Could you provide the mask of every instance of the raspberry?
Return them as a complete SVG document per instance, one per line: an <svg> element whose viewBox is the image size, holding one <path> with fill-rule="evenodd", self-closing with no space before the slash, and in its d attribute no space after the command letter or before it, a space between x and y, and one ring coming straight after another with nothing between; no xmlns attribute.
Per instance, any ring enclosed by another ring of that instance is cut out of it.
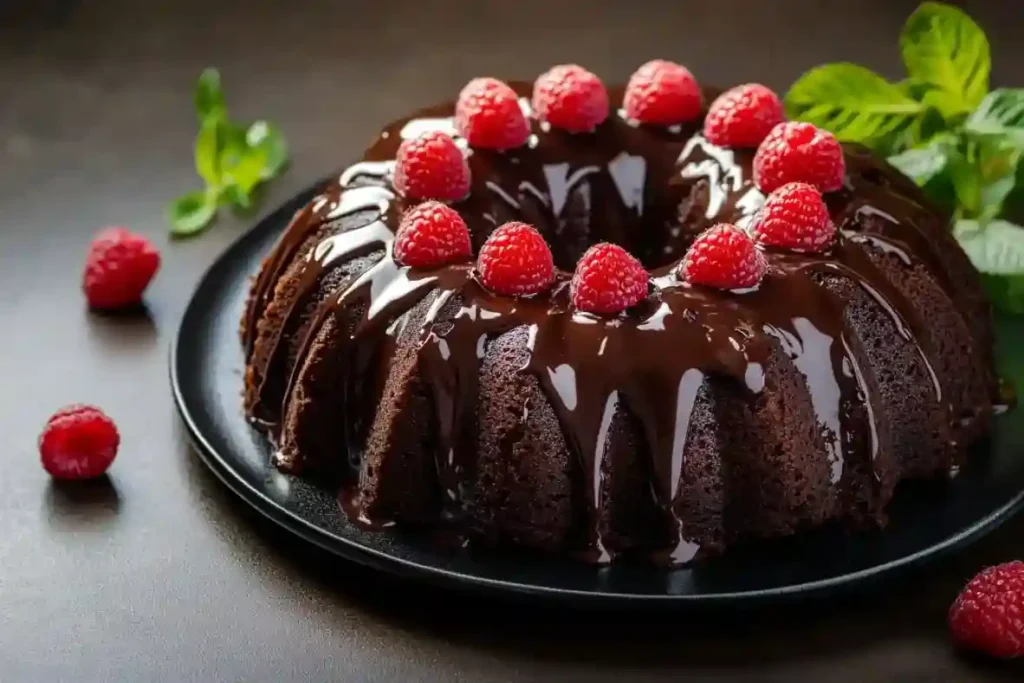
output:
<svg viewBox="0 0 1024 683"><path fill-rule="evenodd" d="M472 252L469 231L461 216L453 209L439 202L429 200L405 212L400 222L393 248L395 259L401 264L417 268L434 268L469 259Z"/></svg>
<svg viewBox="0 0 1024 683"><path fill-rule="evenodd" d="M681 65L663 60L653 60L641 66L631 77L626 88L623 106L628 117L643 123L655 125L673 125L693 120L699 116L702 105L702 95L696 80L690 71Z"/></svg>
<svg viewBox="0 0 1024 683"><path fill-rule="evenodd" d="M398 149L394 174L394 186L407 200L432 199L444 201L456 201L466 197L470 188L470 174L468 164L462 152L450 136L440 131L431 131L403 141Z"/></svg>
<svg viewBox="0 0 1024 683"><path fill-rule="evenodd" d="M157 249L146 237L132 233L122 227L111 227L103 230L93 239L88 248L83 278L83 290L90 308L104 310L120 309L141 303L142 295L160 266L160 255Z"/></svg>
<svg viewBox="0 0 1024 683"><path fill-rule="evenodd" d="M949 623L953 640L963 647L981 652L999 658L1014 658L1024 656L1024 562L1015 561L987 568L969 581L950 609Z"/></svg>
<svg viewBox="0 0 1024 683"><path fill-rule="evenodd" d="M112 420L96 407L85 405L70 405L58 411L47 422L39 439L39 448L43 467L53 478L69 480L97 478L103 474L115 458L120 440L117 429Z"/></svg>
<svg viewBox="0 0 1024 683"><path fill-rule="evenodd" d="M480 280L486 288L497 294L513 296L525 296L539 293L545 290L553 283L554 269L552 254L544 239L534 227L524 223L510 222L497 228L486 241L479 252L477 266Z"/></svg>
<svg viewBox="0 0 1024 683"><path fill-rule="evenodd" d="M601 314L612 314L620 312L643 301L648 295L649 277L647 272L639 261L619 245L608 243L599 243L590 247L578 261L571 283L570 292L573 303L580 310Z"/></svg>
<svg viewBox="0 0 1024 683"><path fill-rule="evenodd" d="M519 98L513 89L502 81L492 78L477 78L470 81L460 92L455 109L455 127L472 147L501 150L511 149L523 145L529 137L530 127L519 104Z"/></svg>
<svg viewBox="0 0 1024 683"><path fill-rule="evenodd" d="M764 257L744 230L730 224L718 224L708 229L698 236L689 249L681 264L681 276L691 284L702 285L723 289L745 289L757 285L765 274L766 264Z"/></svg>
<svg viewBox="0 0 1024 683"><path fill-rule="evenodd" d="M845 162L842 147L833 135L808 123L784 122L775 126L761 143L756 151L753 163L754 182L762 192L768 193L789 182L805 182L815 186L824 193L842 188L845 171Z"/></svg>
<svg viewBox="0 0 1024 683"><path fill-rule="evenodd" d="M717 145L738 148L756 148L774 127L785 120L783 106L777 95L771 89L759 84L745 84L730 89L721 94L710 106L704 122L704 136L712 143Z"/></svg>
<svg viewBox="0 0 1024 683"><path fill-rule="evenodd" d="M781 247L800 252L817 252L827 247L833 240L836 230L820 192L814 187L805 183L796 182L787 184L775 190L767 197L753 228L754 238L762 244Z"/></svg>
<svg viewBox="0 0 1024 683"><path fill-rule="evenodd" d="M577 65L571 64L556 66L540 76L534 85L532 106L536 117L554 127L575 133L591 131L608 117L609 111L608 95L604 85L596 75Z"/></svg>

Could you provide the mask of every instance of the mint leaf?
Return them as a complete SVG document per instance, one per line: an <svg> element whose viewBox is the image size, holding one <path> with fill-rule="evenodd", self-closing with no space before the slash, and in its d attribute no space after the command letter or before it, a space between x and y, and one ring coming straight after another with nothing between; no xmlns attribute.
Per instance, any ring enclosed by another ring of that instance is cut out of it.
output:
<svg viewBox="0 0 1024 683"><path fill-rule="evenodd" d="M997 217L1002 211L1007 198L1016 185L1016 179L1013 174L1009 174L982 187L980 200L981 202L979 218L984 222Z"/></svg>
<svg viewBox="0 0 1024 683"><path fill-rule="evenodd" d="M182 196L170 203L167 209L168 219L172 227L171 234L178 237L185 237L197 234L207 227L214 217L216 212L217 206L216 198L205 192L197 191Z"/></svg>
<svg viewBox="0 0 1024 683"><path fill-rule="evenodd" d="M1024 276L995 276L982 274L982 281L990 300L996 308L1015 314L1024 314Z"/></svg>
<svg viewBox="0 0 1024 683"><path fill-rule="evenodd" d="M288 149L283 134L272 124L265 121L255 121L246 132L246 139L249 146L263 150L265 157L265 163L262 173L262 179L268 179L275 177L281 172L288 160Z"/></svg>
<svg viewBox="0 0 1024 683"><path fill-rule="evenodd" d="M1002 136L1008 138L1018 145L1024 145L1024 88L998 89L991 92L984 98L978 107L968 118L965 123L965 128L972 133L989 136Z"/></svg>
<svg viewBox="0 0 1024 683"><path fill-rule="evenodd" d="M956 181L965 184L964 171L969 169L966 159L960 150L960 139L956 134L945 132L934 137L926 144L903 152L888 158L888 162L916 182L937 206L952 214L957 210L957 198ZM960 190L961 194L971 191L965 187Z"/></svg>
<svg viewBox="0 0 1024 683"><path fill-rule="evenodd" d="M1024 222L1024 159L1018 158L1017 164L1013 175L1014 185L1003 198L1003 200L998 216L1019 224Z"/></svg>
<svg viewBox="0 0 1024 683"><path fill-rule="evenodd" d="M815 68L800 77L787 93L784 100L787 114L790 118L811 122L832 132L839 140L869 144L876 144L916 123L925 110L924 105L915 100L902 89L863 67L848 63L834 63Z"/></svg>
<svg viewBox="0 0 1024 683"><path fill-rule="evenodd" d="M982 192L983 186L982 179L976 168L968 158L959 153L950 153L946 171L954 190L957 203L957 216L973 218L979 215L982 205Z"/></svg>
<svg viewBox="0 0 1024 683"><path fill-rule="evenodd" d="M228 162L224 166L224 176L230 184L235 185L247 196L263 178L262 174L266 163L266 150L259 148L252 148L246 147L238 153L231 155Z"/></svg>
<svg viewBox="0 0 1024 683"><path fill-rule="evenodd" d="M196 139L194 151L195 168L198 174L205 182L208 187L218 187L222 181L222 175L220 161L223 142L223 122L217 119L208 119L202 125Z"/></svg>
<svg viewBox="0 0 1024 683"><path fill-rule="evenodd" d="M242 210L249 210L252 206L252 202L250 194L239 186L234 184L225 187L221 197L222 203L230 205Z"/></svg>
<svg viewBox="0 0 1024 683"><path fill-rule="evenodd" d="M900 50L909 75L913 81L932 85L934 89L924 93L924 103L936 107L947 119L967 114L981 102L988 90L991 59L988 41L983 31L970 17L958 8L937 2L925 2L908 18L900 37Z"/></svg>
<svg viewBox="0 0 1024 683"><path fill-rule="evenodd" d="M251 146L246 128L233 124L226 124L225 129L224 142L220 157L220 163L225 185L236 185L241 192L247 196L263 178L263 172L266 161L267 151L263 148Z"/></svg>
<svg viewBox="0 0 1024 683"><path fill-rule="evenodd" d="M920 185L924 186L946 172L951 155L955 150L950 143L950 136L945 136L932 141L926 146L907 150L899 154L887 158L888 162Z"/></svg>
<svg viewBox="0 0 1024 683"><path fill-rule="evenodd" d="M219 71L213 68L206 68L198 79L194 95L194 104L197 116L202 124L212 118L226 118L226 107Z"/></svg>
<svg viewBox="0 0 1024 683"><path fill-rule="evenodd" d="M979 271L991 275L1001 275L1024 276L1024 228L1004 220L993 220L984 225L974 220L959 220L954 227L954 234L971 261Z"/></svg>

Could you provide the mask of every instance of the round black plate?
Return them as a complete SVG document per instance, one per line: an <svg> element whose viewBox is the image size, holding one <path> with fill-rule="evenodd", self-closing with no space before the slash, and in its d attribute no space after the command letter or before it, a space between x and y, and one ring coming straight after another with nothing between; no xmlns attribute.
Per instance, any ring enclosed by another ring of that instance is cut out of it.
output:
<svg viewBox="0 0 1024 683"><path fill-rule="evenodd" d="M336 494L303 480L281 474L268 465L269 447L265 439L248 425L241 412L242 354L237 332L249 280L295 210L312 197L312 187L267 217L223 254L201 281L185 313L171 356L170 374L176 403L200 456L232 490L272 520L300 536L342 556L386 571L498 593L519 593L597 603L744 603L829 593L903 570L983 535L1014 512L1024 499L1024 409L1002 416L992 440L955 479L902 485L891 508L891 522L883 532L849 534L834 528L740 549L695 567L673 570L626 564L601 569L554 558L440 549L425 538L391 532L368 532L351 525L339 509ZM999 325L1003 373L1024 386L1024 349L1005 342L1024 337L1024 321L1003 319Z"/></svg>

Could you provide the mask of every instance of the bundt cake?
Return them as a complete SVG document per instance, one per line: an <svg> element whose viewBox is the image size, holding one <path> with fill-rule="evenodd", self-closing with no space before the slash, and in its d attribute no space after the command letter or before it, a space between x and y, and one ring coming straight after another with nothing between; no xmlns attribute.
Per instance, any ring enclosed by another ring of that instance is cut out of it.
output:
<svg viewBox="0 0 1024 683"><path fill-rule="evenodd" d="M363 524L453 529L474 544L524 546L603 562L626 555L683 563L743 540L787 535L834 520L853 527L880 526L898 481L956 472L972 442L988 433L997 393L990 311L973 267L950 235L947 222L911 181L863 147L843 143L807 124L785 122L777 95L760 85L740 86L724 93L700 88L685 67L657 60L639 69L626 87L607 88L580 66L557 66L530 85L475 78L455 101L428 108L388 125L368 150L296 214L255 280L240 329L246 356L244 403L249 419L272 438L276 467L338 483L350 502L346 510Z"/></svg>

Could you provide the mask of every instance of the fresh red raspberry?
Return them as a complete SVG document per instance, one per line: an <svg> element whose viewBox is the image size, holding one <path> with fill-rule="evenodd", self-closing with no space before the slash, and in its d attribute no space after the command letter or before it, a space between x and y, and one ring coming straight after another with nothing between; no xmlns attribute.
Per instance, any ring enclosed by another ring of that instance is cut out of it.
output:
<svg viewBox="0 0 1024 683"><path fill-rule="evenodd" d="M621 246L609 243L599 243L590 247L578 261L570 286L570 292L573 303L579 310L600 314L616 314L643 301L648 295L649 275L640 262Z"/></svg>
<svg viewBox="0 0 1024 683"><path fill-rule="evenodd" d="M451 136L439 131L430 131L403 141L398 148L394 176L394 184L399 193L410 200L431 199L443 201L456 201L465 197L470 191L470 172L466 158Z"/></svg>
<svg viewBox="0 0 1024 683"><path fill-rule="evenodd" d="M111 419L96 407L85 405L70 405L58 411L47 422L39 439L39 448L43 467L53 478L69 480L97 478L103 474L115 458L120 440L117 428Z"/></svg>
<svg viewBox="0 0 1024 683"><path fill-rule="evenodd" d="M949 623L953 639L960 646L1000 658L1014 658L1024 656L1024 562L1016 561L987 568L970 580L950 609Z"/></svg>
<svg viewBox="0 0 1024 683"><path fill-rule="evenodd" d="M132 233L122 227L110 227L99 232L88 247L83 277L83 289L89 306L95 309L111 310L129 307L141 303L142 295L160 266L160 255L157 249L146 237Z"/></svg>
<svg viewBox="0 0 1024 683"><path fill-rule="evenodd" d="M596 75L577 65L557 65L536 79L534 86L532 106L536 117L554 127L574 133L591 131L608 117L609 111L608 95L604 85Z"/></svg>
<svg viewBox="0 0 1024 683"><path fill-rule="evenodd" d="M475 78L468 83L459 94L455 110L455 127L471 146L479 148L505 150L521 146L528 140L530 127L520 106L518 96L508 84L493 78Z"/></svg>
<svg viewBox="0 0 1024 683"><path fill-rule="evenodd" d="M808 123L794 122L786 122L776 125L758 147L753 162L754 182L762 192L768 193L789 182L805 182L813 185L823 192L835 191L842 187L845 173L845 162L842 147L833 135Z"/></svg>
<svg viewBox="0 0 1024 683"><path fill-rule="evenodd" d="M532 225L516 222L509 222L497 228L486 241L479 252L477 266L480 281L489 290L498 294L512 296L526 296L539 293L549 288L554 279L554 267L552 255L546 241Z"/></svg>
<svg viewBox="0 0 1024 683"><path fill-rule="evenodd" d="M754 239L762 244L780 247L800 252L818 252L828 247L834 238L836 230L820 192L814 187L805 183L796 182L786 184L775 190L767 197L753 228Z"/></svg>
<svg viewBox="0 0 1024 683"><path fill-rule="evenodd" d="M453 209L437 201L427 201L407 211L401 219L393 247L395 259L401 264L417 268L437 268L448 264L466 260L471 256L472 251L469 231L461 216Z"/></svg>
<svg viewBox="0 0 1024 683"><path fill-rule="evenodd" d="M722 223L711 227L698 236L690 247L681 264L681 276L691 284L702 285L722 289L744 289L753 287L759 283L766 271L766 261L746 232L736 226Z"/></svg>
<svg viewBox="0 0 1024 683"><path fill-rule="evenodd" d="M783 106L777 95L771 89L759 84L746 84L734 87L724 92L711 104L704 122L704 136L714 144L727 147L740 148L756 148L774 127L785 120Z"/></svg>
<svg viewBox="0 0 1024 683"><path fill-rule="evenodd" d="M642 123L665 126L686 122L698 118L702 107L702 95L696 79L688 69L678 64L663 60L653 60L641 66L631 77L626 87L623 104L627 117Z"/></svg>

